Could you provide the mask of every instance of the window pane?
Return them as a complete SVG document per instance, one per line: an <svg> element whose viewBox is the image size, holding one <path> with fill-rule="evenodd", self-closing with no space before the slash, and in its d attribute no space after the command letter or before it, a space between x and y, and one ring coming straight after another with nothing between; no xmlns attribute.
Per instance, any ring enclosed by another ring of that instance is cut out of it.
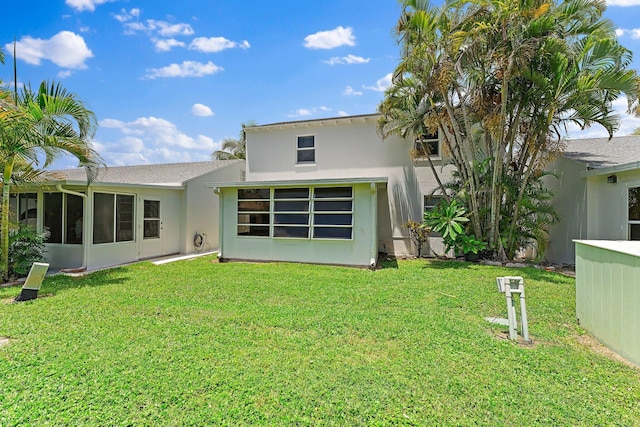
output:
<svg viewBox="0 0 640 427"><path fill-rule="evenodd" d="M275 201L274 204L275 204L274 211L277 212L287 211L302 212L307 212L309 209L309 201Z"/></svg>
<svg viewBox="0 0 640 427"><path fill-rule="evenodd" d="M317 211L351 211L352 207L352 200L346 200L344 201L314 201L314 209Z"/></svg>
<svg viewBox="0 0 640 427"><path fill-rule="evenodd" d="M238 189L238 199L270 199L270 189Z"/></svg>
<svg viewBox="0 0 640 427"><path fill-rule="evenodd" d="M144 218L160 218L160 202L156 200L144 200Z"/></svg>
<svg viewBox="0 0 640 427"><path fill-rule="evenodd" d="M160 220L143 220L143 238L145 239L160 238Z"/></svg>
<svg viewBox="0 0 640 427"><path fill-rule="evenodd" d="M114 241L114 206L115 198L113 194L95 193L94 196L94 208L93 241L94 244L106 243Z"/></svg>
<svg viewBox="0 0 640 427"><path fill-rule="evenodd" d="M352 225L352 214L314 214L314 225Z"/></svg>
<svg viewBox="0 0 640 427"><path fill-rule="evenodd" d="M269 213L265 214L238 214L238 224L262 224L269 225Z"/></svg>
<svg viewBox="0 0 640 427"><path fill-rule="evenodd" d="M329 188L316 188L314 191L314 198L352 198L352 187L331 187Z"/></svg>
<svg viewBox="0 0 640 427"><path fill-rule="evenodd" d="M640 187L632 187L634 188L629 188L628 193L628 220L640 220Z"/></svg>
<svg viewBox="0 0 640 427"><path fill-rule="evenodd" d="M83 201L82 197L69 194L65 194L66 202L66 229L65 244L82 244L83 240L82 238L83 230Z"/></svg>
<svg viewBox="0 0 640 427"><path fill-rule="evenodd" d="M62 243L63 230L62 197L62 193L46 193L43 195L44 207L44 221L45 235L49 235L46 241L48 243Z"/></svg>
<svg viewBox="0 0 640 427"><path fill-rule="evenodd" d="M300 148L314 148L314 136L301 136L299 137L298 138L298 143L297 147Z"/></svg>
<svg viewBox="0 0 640 427"><path fill-rule="evenodd" d="M268 201L238 201L238 211L242 211L247 212L245 211L264 212L269 212L270 202Z"/></svg>
<svg viewBox="0 0 640 427"><path fill-rule="evenodd" d="M278 189L274 190L274 199L283 199L304 198L309 198L309 188L288 188L286 189Z"/></svg>
<svg viewBox="0 0 640 427"><path fill-rule="evenodd" d="M12 221L16 219L18 201L17 203L17 194L11 194L9 200L9 219L12 220Z"/></svg>
<svg viewBox="0 0 640 427"><path fill-rule="evenodd" d="M307 149L305 150L298 150L297 155L297 162L300 163L311 163L315 162L315 150L311 149Z"/></svg>
<svg viewBox="0 0 640 427"><path fill-rule="evenodd" d="M23 193L18 195L19 207L18 218L21 223L29 225L35 227L37 226L37 193Z"/></svg>
<svg viewBox="0 0 640 427"><path fill-rule="evenodd" d="M274 228L274 237L279 237L300 238L308 238L309 232L309 227L290 227L278 226Z"/></svg>
<svg viewBox="0 0 640 427"><path fill-rule="evenodd" d="M318 227L314 229L314 238L321 238L334 239L351 239L352 231L351 227L344 228L332 227Z"/></svg>
<svg viewBox="0 0 640 427"><path fill-rule="evenodd" d="M437 205L439 205L444 198L443 196L435 195L432 195L428 196L424 196L424 211L430 211L434 209Z"/></svg>
<svg viewBox="0 0 640 427"><path fill-rule="evenodd" d="M433 138L429 136L423 139L416 140L414 144L414 149L417 153L418 156L426 157L427 153L433 156L439 156L439 142L437 138Z"/></svg>
<svg viewBox="0 0 640 427"><path fill-rule="evenodd" d="M254 236L269 237L269 226L254 226L238 225L238 236Z"/></svg>
<svg viewBox="0 0 640 427"><path fill-rule="evenodd" d="M133 241L133 215L134 197L126 195L116 195L116 242L129 241Z"/></svg>
<svg viewBox="0 0 640 427"><path fill-rule="evenodd" d="M309 225L309 214L276 214L274 217L274 224L294 224Z"/></svg>

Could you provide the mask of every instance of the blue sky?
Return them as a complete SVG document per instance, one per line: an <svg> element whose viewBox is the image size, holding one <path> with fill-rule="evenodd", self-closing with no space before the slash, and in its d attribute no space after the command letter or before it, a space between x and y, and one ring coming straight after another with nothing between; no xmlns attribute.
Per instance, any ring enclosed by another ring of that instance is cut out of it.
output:
<svg viewBox="0 0 640 427"><path fill-rule="evenodd" d="M258 1L184 0L180 2L153 0L38 0L26 2L11 2L4 6L0 42L6 53L7 64L0 66L0 79L6 83L12 81L12 40L17 39L18 81L36 86L43 80L59 80L70 90L78 94L97 115L100 123L94 144L108 165L123 165L207 160L225 137L237 137L242 122L253 120L260 124L375 112L399 58L399 51L392 31L401 9L395 0L333 0L304 2L288 0ZM616 0L610 2L606 14L616 25L621 43L635 52L634 67L640 70L640 0ZM618 135L626 135L640 125L640 119L625 116ZM593 128L582 133L572 132L572 136L604 136L602 129ZM76 166L70 159L62 159L55 167ZM623 99L618 105L621 113L625 107Z"/></svg>

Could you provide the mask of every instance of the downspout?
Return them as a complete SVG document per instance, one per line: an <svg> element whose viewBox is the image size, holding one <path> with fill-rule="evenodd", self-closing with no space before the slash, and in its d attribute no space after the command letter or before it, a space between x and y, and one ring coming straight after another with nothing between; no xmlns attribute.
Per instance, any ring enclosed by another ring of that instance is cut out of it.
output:
<svg viewBox="0 0 640 427"><path fill-rule="evenodd" d="M370 253L370 261L369 268L375 269L377 263L378 247L377 249L378 239L378 222L377 218L378 216L377 212L378 208L377 203L377 184L373 182L370 185L370 189L371 195L370 200L372 204L371 232Z"/></svg>
<svg viewBox="0 0 640 427"><path fill-rule="evenodd" d="M83 198L83 239L82 264L80 267L76 268L63 269L62 272L78 272L87 270L88 256L89 247L88 240L89 233L88 227L89 221L87 220L88 206L88 195L86 194L73 191L63 188L61 184L57 184L56 189L62 193L78 196Z"/></svg>
<svg viewBox="0 0 640 427"><path fill-rule="evenodd" d="M221 190L218 186L213 188L214 193L218 196L219 200L218 219L219 224L218 239L218 257L221 261L223 258L222 252L223 248L224 222L224 199L221 194Z"/></svg>

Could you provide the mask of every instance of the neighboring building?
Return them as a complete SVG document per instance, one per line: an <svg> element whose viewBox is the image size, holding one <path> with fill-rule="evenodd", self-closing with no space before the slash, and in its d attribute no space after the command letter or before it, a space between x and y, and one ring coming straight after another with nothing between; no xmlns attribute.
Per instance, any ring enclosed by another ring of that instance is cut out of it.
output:
<svg viewBox="0 0 640 427"><path fill-rule="evenodd" d="M548 181L555 193L554 204L563 220L551 228L549 246L545 257L553 262L573 264L575 260L574 239L591 240L640 240L640 136L627 136L623 137L569 140L563 156L550 165L550 170L556 174L558 179Z"/></svg>
<svg viewBox="0 0 640 427"><path fill-rule="evenodd" d="M47 235L46 256L52 268L84 268L90 270L170 254L186 254L218 248L218 200L203 183L213 181L238 181L243 179L245 162L240 160L100 168L96 181L88 186L84 168L54 171L61 179L35 185L20 187L18 193L11 195L11 210L20 221L32 224Z"/></svg>
<svg viewBox="0 0 640 427"><path fill-rule="evenodd" d="M220 246L222 259L271 260L369 266L375 265L379 252L391 254L415 254L404 225L410 219L421 221L425 210L436 204L438 197L433 195L437 188L437 183L426 159L413 160L409 154L413 143L394 136L382 141L376 130L379 114L271 124L246 128L247 150L246 182L217 182L209 184L221 198ZM450 178L453 166L443 166L438 136L425 141L431 146L433 162L445 182ZM440 238L433 238L424 254L442 253L444 249Z"/></svg>

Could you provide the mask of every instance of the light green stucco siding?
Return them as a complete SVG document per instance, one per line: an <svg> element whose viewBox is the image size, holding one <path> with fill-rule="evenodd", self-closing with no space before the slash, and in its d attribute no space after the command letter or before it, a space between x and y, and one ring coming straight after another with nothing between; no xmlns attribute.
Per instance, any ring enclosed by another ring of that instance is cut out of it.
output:
<svg viewBox="0 0 640 427"><path fill-rule="evenodd" d="M640 292L640 242L588 241L576 241L576 311L580 325L615 352L640 366Z"/></svg>

